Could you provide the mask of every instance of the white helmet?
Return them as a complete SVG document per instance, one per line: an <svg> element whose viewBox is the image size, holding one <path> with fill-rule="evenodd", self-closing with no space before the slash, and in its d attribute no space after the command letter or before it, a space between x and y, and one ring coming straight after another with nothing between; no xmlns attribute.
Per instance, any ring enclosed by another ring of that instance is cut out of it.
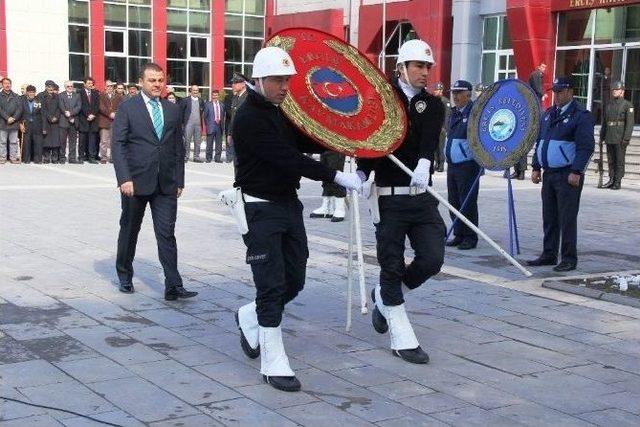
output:
<svg viewBox="0 0 640 427"><path fill-rule="evenodd" d="M258 51L254 58L253 67L252 78L261 78L269 76L289 76L294 75L297 73L292 60L288 53L282 49L274 46L269 46Z"/></svg>
<svg viewBox="0 0 640 427"><path fill-rule="evenodd" d="M435 64L432 49L426 42L418 39L414 39L403 43L398 52L397 65L408 61L420 61Z"/></svg>

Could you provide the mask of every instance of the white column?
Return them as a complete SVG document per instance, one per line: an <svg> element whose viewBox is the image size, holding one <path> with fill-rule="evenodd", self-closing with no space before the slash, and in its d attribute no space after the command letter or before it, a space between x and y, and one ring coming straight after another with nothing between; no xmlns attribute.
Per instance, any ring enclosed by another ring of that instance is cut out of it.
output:
<svg viewBox="0 0 640 427"><path fill-rule="evenodd" d="M14 91L19 93L20 85L25 84L33 84L39 91L44 89L44 82L49 79L53 80L62 87L63 82L69 78L68 0L6 0L7 48L8 75L13 81Z"/></svg>
<svg viewBox="0 0 640 427"><path fill-rule="evenodd" d="M480 14L480 0L453 0L452 5L452 14L454 18L453 24L452 45L452 52L451 81L462 79L469 81L474 84L480 81L481 71L482 29L482 20Z"/></svg>

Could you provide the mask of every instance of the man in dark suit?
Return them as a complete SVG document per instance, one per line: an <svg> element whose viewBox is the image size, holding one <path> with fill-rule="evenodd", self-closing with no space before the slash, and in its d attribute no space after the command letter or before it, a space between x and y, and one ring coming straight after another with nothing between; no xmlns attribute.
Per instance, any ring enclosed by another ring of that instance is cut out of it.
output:
<svg viewBox="0 0 640 427"><path fill-rule="evenodd" d="M100 94L98 90L94 89L94 82L93 78L89 77L85 79L84 88L80 90L81 110L79 117L80 144L79 155L81 159L83 158L94 164L98 163L98 140L99 126L98 122L99 108L99 100Z"/></svg>
<svg viewBox="0 0 640 427"><path fill-rule="evenodd" d="M35 163L42 163L43 145L43 126L42 105L39 99L36 98L36 88L32 85L26 86L26 93L23 101L22 132L23 130L22 162L27 164L33 161Z"/></svg>
<svg viewBox="0 0 640 427"><path fill-rule="evenodd" d="M82 103L81 102L80 95L76 92L72 81L66 81L64 84L64 91L58 95L59 108L61 112L59 125L60 129L60 154L62 163L66 162L67 142L69 149L69 164L82 163L82 159L78 159L78 131L79 121L78 116L80 112Z"/></svg>
<svg viewBox="0 0 640 427"><path fill-rule="evenodd" d="M133 262L137 240L147 203L150 204L160 260L165 274L165 300L196 296L197 292L189 292L183 288L182 279L177 268L177 246L174 232L177 213L177 201L184 187L184 151L180 123L181 117L179 107L167 101L159 99L165 84L165 73L159 65L149 62L142 69L140 79L142 90L140 94L123 102L120 106L112 127L112 156L119 188L121 192L122 213L120 220L116 266L121 292L132 293Z"/></svg>
<svg viewBox="0 0 640 427"><path fill-rule="evenodd" d="M216 89L212 91L212 100L205 103L204 111L203 115L206 128L207 137L206 150L206 162L209 163L213 160L217 163L221 163L222 143L222 139L226 114L225 107L222 102L219 101L219 90ZM215 143L215 156L213 155L214 149L214 141Z"/></svg>

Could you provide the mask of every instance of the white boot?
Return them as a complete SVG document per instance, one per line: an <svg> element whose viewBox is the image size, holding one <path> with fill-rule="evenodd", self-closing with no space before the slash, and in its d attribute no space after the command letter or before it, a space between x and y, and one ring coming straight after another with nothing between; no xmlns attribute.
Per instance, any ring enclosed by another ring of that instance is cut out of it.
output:
<svg viewBox="0 0 640 427"><path fill-rule="evenodd" d="M332 213L331 204L331 197L323 196L322 205L311 213L310 216L312 218L330 218Z"/></svg>
<svg viewBox="0 0 640 427"><path fill-rule="evenodd" d="M333 222L340 222L344 220L346 214L345 207L345 198L343 197L334 197L332 198L335 204L335 208L333 211L333 216L331 220Z"/></svg>
<svg viewBox="0 0 640 427"><path fill-rule="evenodd" d="M266 376L281 376L290 377L295 375L291 368L283 345L281 327L265 327L259 326L259 340L261 351L261 373Z"/></svg>
<svg viewBox="0 0 640 427"><path fill-rule="evenodd" d="M397 306L387 306L382 303L382 298L380 292L380 286L378 285L375 290L376 301L376 305L381 313L387 321L389 328L392 350L401 350L414 349L420 346L416 337L405 310L404 303Z"/></svg>
<svg viewBox="0 0 640 427"><path fill-rule="evenodd" d="M258 315L256 312L256 301L251 301L250 303L244 305L238 309L238 326L249 348L245 348L245 343L242 343L242 348L245 353L248 356L253 359L260 355L260 343L259 339L260 329L258 325Z"/></svg>

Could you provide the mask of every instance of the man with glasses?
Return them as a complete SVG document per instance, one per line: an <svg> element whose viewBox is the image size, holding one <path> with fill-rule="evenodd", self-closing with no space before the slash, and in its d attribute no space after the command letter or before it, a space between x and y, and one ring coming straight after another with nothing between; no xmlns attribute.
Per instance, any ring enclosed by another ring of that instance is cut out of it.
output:
<svg viewBox="0 0 640 427"><path fill-rule="evenodd" d="M79 164L83 163L82 159L78 157L78 115L81 109L81 103L80 96L75 90L73 83L67 80L64 84L64 91L58 95L58 104L61 112L59 124L60 138L60 162L63 163L67 160L66 154L68 145L69 156L68 159L70 164Z"/></svg>

